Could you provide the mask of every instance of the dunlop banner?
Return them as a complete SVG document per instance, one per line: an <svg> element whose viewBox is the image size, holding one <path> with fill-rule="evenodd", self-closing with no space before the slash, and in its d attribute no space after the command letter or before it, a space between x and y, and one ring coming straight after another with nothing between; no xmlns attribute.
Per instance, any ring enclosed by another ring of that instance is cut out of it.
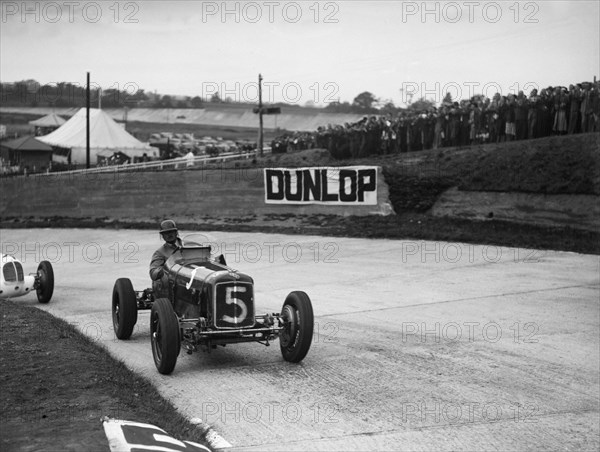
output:
<svg viewBox="0 0 600 452"><path fill-rule="evenodd" d="M377 205L377 167L363 166L349 166L345 167L317 167L295 168L268 168L264 169L265 204L315 204L338 205Z"/></svg>

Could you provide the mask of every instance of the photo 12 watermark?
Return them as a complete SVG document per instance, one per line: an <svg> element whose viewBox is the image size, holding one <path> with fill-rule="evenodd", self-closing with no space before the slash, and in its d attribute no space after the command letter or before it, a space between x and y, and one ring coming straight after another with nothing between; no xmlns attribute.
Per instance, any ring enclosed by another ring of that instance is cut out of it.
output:
<svg viewBox="0 0 600 452"><path fill-rule="evenodd" d="M539 23L539 15L540 7L538 3L530 1L522 2L515 1L509 2L502 1L498 2L493 1L489 2L471 1L458 2L452 1L426 1L422 2L408 1L401 1L402 24L413 23L448 23L452 24L459 23L484 23L493 24L505 21L509 21L514 23L535 24Z"/></svg>
<svg viewBox="0 0 600 452"><path fill-rule="evenodd" d="M517 321L503 327L497 322L489 322L483 323L474 321L470 322L448 321L450 322L402 322L400 326L402 344L413 340L420 343L454 343L460 341L470 343L481 341L489 343L497 343L503 338L511 338L515 344L535 344L539 342L538 335L540 327L538 323Z"/></svg>
<svg viewBox="0 0 600 452"><path fill-rule="evenodd" d="M283 22L293 24L309 21L320 24L335 24L339 23L340 6L339 2L323 1L304 2L284 1L224 1L220 2L212 1L201 1L201 19L202 23L218 22L223 23L267 23L271 24Z"/></svg>
<svg viewBox="0 0 600 452"><path fill-rule="evenodd" d="M458 402L417 401L402 403L399 412L395 414L404 423L445 424L456 424L493 423L503 421L513 421L519 423L537 423L540 409L538 404L533 402L517 403L480 402L466 401Z"/></svg>
<svg viewBox="0 0 600 452"><path fill-rule="evenodd" d="M290 104L295 104L303 101L318 104L329 104L338 100L340 88L337 82L331 81L318 81L300 82L292 80L276 81L264 79L261 83L262 87L261 96L262 102L269 103L284 102ZM246 103L257 103L259 99L259 83L251 81L247 82L203 81L201 85L201 98L210 99L216 96L229 102Z"/></svg>
<svg viewBox="0 0 600 452"><path fill-rule="evenodd" d="M217 422L224 424L237 424L241 423L258 424L270 424L277 423L296 424L300 423L315 424L321 423L326 424L335 424L340 422L339 415L340 408L334 403L328 402L315 402L308 406L295 402L264 401L256 402L224 402L208 401L202 403L201 416L203 421L211 425Z"/></svg>
<svg viewBox="0 0 600 452"><path fill-rule="evenodd" d="M453 81L443 82L402 82L400 90L401 96L401 102L405 104L410 104L413 99L425 98L437 104L442 104L449 95L454 102L463 99L470 99L476 96L482 96L488 99L492 99L497 93L501 96L516 95L521 91L525 93L535 89L539 91L539 84L530 81L522 82L512 82L508 88L503 88L501 84L495 81L480 82L474 81L465 81L459 82Z"/></svg>
<svg viewBox="0 0 600 452"><path fill-rule="evenodd" d="M43 261L48 261L53 264L60 263L67 263L84 262L92 264L107 263L114 263L135 264L139 263L139 244L133 241L122 243L114 242L106 247L97 242L81 242L77 241L59 242L16 242L8 241L1 243L0 247L2 254L11 255L23 263L37 263Z"/></svg>
<svg viewBox="0 0 600 452"><path fill-rule="evenodd" d="M4 102L16 102L25 103L29 102L56 105L70 105L85 98L87 86L83 83L70 81L72 82L50 82L42 84L35 82L29 84L17 83L1 83L0 100ZM99 101L113 105L121 105L133 107L145 96L137 83L131 81L106 83L103 88L100 84L92 81L90 85L90 103L96 105Z"/></svg>
<svg viewBox="0 0 600 452"><path fill-rule="evenodd" d="M320 344L318 343L326 344L335 344L339 343L339 339L338 334L340 330L340 327L338 323L334 321L321 322L315 321L313 327L313 335L312 344Z"/></svg>
<svg viewBox="0 0 600 452"><path fill-rule="evenodd" d="M546 255L546 251L542 250L500 247L493 245L475 245L466 243L418 241L402 241L400 249L400 255L403 264L410 263L463 264L486 264L509 263L532 264L539 263Z"/></svg>
<svg viewBox="0 0 600 452"><path fill-rule="evenodd" d="M135 24L139 23L140 2L123 1L28 1L0 1L1 23L7 23L13 21L24 23L85 23L92 24L109 21L114 23Z"/></svg>
<svg viewBox="0 0 600 452"><path fill-rule="evenodd" d="M339 243L332 241L323 242L317 241L306 243L302 243L294 241L258 241L242 242L236 241L228 242L212 240L202 234L190 234L185 236L185 241L191 244L197 244L211 248L211 255L214 259L222 255L227 263L246 263L255 264L261 262L275 263L280 262L290 263L309 262L317 264L339 264L338 254L340 249Z"/></svg>

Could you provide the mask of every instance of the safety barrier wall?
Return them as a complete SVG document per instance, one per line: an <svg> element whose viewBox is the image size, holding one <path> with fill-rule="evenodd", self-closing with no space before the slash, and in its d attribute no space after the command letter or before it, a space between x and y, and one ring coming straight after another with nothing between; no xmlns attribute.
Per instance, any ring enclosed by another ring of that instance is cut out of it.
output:
<svg viewBox="0 0 600 452"><path fill-rule="evenodd" d="M377 205L367 206L289 205L265 204L264 177L262 168L247 168L229 169L213 167L203 169L117 173L53 175L39 178L25 177L0 179L0 216L5 219L9 217L28 218L70 217L75 218L105 218L140 220L155 220L166 216L194 221L207 217L241 217L265 214L295 214L299 215L328 214L347 216L352 215L385 215L393 213L388 196L389 192L380 169L378 170Z"/></svg>

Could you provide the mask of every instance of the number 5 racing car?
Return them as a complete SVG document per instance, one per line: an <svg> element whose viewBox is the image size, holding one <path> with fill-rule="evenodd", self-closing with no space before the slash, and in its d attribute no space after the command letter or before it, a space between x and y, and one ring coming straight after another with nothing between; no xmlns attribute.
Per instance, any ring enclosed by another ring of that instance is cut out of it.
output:
<svg viewBox="0 0 600 452"><path fill-rule="evenodd" d="M151 347L155 364L160 373L169 374L173 371L182 345L189 355L199 349L207 351L222 345L245 342L257 342L267 346L275 339L279 337L281 353L286 361L297 363L305 357L311 345L314 322L312 305L307 293L295 290L287 295L280 313L256 315L253 278L229 267L222 261L211 258L211 246L183 244L165 263L164 283L141 291L135 291L130 280L126 278L118 278L114 285L112 299L112 314L114 330L118 339L129 339L137 320L138 310L151 310L150 319Z"/></svg>

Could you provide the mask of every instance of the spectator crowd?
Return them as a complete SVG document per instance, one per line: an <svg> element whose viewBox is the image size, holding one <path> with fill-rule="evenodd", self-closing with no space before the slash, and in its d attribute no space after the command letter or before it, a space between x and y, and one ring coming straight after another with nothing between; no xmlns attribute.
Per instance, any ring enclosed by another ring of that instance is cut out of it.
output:
<svg viewBox="0 0 600 452"><path fill-rule="evenodd" d="M309 149L316 147L315 134L308 132L290 132L277 137L271 141L270 145L273 153L283 153L290 151Z"/></svg>
<svg viewBox="0 0 600 452"><path fill-rule="evenodd" d="M596 132L600 131L600 82L595 81L562 87L548 87L539 91L534 88L528 97L521 91L516 95L502 96L497 92L492 99L482 96L476 96L468 100L442 103L439 107L432 107L425 111L403 110L395 116L369 116L355 123L335 126L320 127L311 139L304 138L301 144L308 143L302 148L319 147L327 148L335 158L363 157L368 155L415 151L447 147L530 139L556 135ZM295 140L294 136L280 140L288 145Z"/></svg>

